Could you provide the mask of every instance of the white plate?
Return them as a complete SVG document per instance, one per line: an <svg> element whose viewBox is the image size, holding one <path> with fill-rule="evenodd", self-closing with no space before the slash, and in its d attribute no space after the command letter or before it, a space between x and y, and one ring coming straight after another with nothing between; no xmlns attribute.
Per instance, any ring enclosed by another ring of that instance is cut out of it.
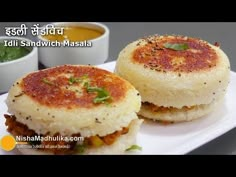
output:
<svg viewBox="0 0 236 177"><path fill-rule="evenodd" d="M221 107L211 114L201 119L190 122L167 125L161 125L151 121L145 121L142 126L137 138L137 144L143 147L143 151L137 154L185 154L206 143L218 137L223 134L232 129L236 126L235 105L234 100L236 100L236 73L231 72L231 80L226 96L224 103ZM3 136L9 134L6 132L5 119L2 115L7 112L7 108L4 102L6 98L7 94L3 94L5 95L0 96L0 138ZM111 62L98 66L110 71L113 71L115 66L115 62ZM8 153L0 149L0 154L16 154L17 151L8 152Z"/></svg>

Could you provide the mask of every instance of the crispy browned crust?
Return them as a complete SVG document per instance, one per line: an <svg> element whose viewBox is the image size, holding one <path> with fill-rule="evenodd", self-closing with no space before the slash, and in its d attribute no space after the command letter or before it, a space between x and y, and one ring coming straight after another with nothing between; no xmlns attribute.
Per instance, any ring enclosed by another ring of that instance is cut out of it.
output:
<svg viewBox="0 0 236 177"><path fill-rule="evenodd" d="M113 102L115 102L123 99L130 85L122 79L107 71L90 66L81 66L66 65L39 71L28 75L19 83L22 89L23 93L31 97L35 101L41 104L45 105L49 107L64 107L69 108L80 107L84 107L91 108L100 104L93 104L93 99L96 97L97 93L88 93L85 87L82 89L82 93L78 96L76 92L69 89L70 85L69 80L65 75L71 75L75 78L79 78L87 75L90 80L90 85L102 88L104 88L109 92ZM78 86L82 83L76 82L72 86ZM49 81L49 83L45 83L43 80Z"/></svg>
<svg viewBox="0 0 236 177"><path fill-rule="evenodd" d="M133 53L132 61L138 63L143 64L145 68L147 68L161 72L166 72L170 71L175 72L184 72L186 73L196 71L209 70L217 65L218 57L214 49L210 47L210 45L206 42L196 38L185 37L181 36L162 36L164 37L156 36L152 36L143 39L148 42L144 45L137 44L137 49ZM190 49L178 51L164 47L164 43L179 44L187 44Z"/></svg>

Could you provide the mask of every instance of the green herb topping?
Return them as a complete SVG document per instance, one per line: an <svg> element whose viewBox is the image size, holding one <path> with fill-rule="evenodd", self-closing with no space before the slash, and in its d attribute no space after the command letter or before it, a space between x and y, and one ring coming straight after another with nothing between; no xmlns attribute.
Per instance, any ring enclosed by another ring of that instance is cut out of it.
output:
<svg viewBox="0 0 236 177"><path fill-rule="evenodd" d="M166 48L178 51L185 50L187 50L189 48L188 44L184 43L183 44L175 43L165 43L163 46Z"/></svg>
<svg viewBox="0 0 236 177"><path fill-rule="evenodd" d="M46 78L44 78L43 77L42 82L49 85L54 85L54 83L50 81Z"/></svg>
<svg viewBox="0 0 236 177"><path fill-rule="evenodd" d="M127 149L125 150L127 151L140 150L141 152L142 149L143 148L137 145L133 145Z"/></svg>
<svg viewBox="0 0 236 177"><path fill-rule="evenodd" d="M97 92L97 96L94 98L93 102L96 103L106 103L111 97L109 93L106 89L98 87L91 87L87 81L84 85L89 93L93 92Z"/></svg>
<svg viewBox="0 0 236 177"><path fill-rule="evenodd" d="M79 83L83 81L83 80L88 78L88 75L84 75L78 78L74 77L73 76L69 78L69 84L71 85L75 83Z"/></svg>
<svg viewBox="0 0 236 177"><path fill-rule="evenodd" d="M75 146L75 151L80 154L83 154L85 152L86 146L85 144L80 144L82 145L78 144Z"/></svg>

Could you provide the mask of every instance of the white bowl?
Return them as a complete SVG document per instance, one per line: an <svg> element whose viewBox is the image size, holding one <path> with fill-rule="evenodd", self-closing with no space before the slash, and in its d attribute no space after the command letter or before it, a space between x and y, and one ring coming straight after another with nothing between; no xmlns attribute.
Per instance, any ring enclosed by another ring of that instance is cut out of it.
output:
<svg viewBox="0 0 236 177"><path fill-rule="evenodd" d="M23 57L10 61L0 63L0 93L3 93L8 91L12 85L17 79L21 77L27 73L37 70L38 70L38 51L36 47L29 47L31 51L26 55ZM2 42L5 40L12 40L32 42L32 41L26 38L18 37L13 37L1 36L0 38L0 42Z"/></svg>
<svg viewBox="0 0 236 177"><path fill-rule="evenodd" d="M57 26L79 26L98 30L103 32L104 33L100 36L94 39L87 41L91 41L92 45L92 47L66 47L62 46L58 47L39 47L39 59L42 64L47 67L51 67L59 65L68 64L88 64L95 65L104 63L107 59L108 58L109 44L109 29L104 25L100 23L88 22L60 22L56 23L52 23L52 25ZM40 36L38 36L39 41L50 41Z"/></svg>

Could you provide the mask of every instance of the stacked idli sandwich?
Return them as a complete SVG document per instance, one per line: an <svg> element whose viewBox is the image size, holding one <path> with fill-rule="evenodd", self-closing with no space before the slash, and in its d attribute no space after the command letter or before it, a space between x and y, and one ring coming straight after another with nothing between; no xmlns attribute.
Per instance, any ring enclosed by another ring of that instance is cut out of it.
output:
<svg viewBox="0 0 236 177"><path fill-rule="evenodd" d="M120 52L115 69L115 73L127 80L140 92L142 100L141 110L138 114L149 119L165 122L173 122L190 121L201 117L213 111L215 107L221 103L225 95L229 81L230 71L230 65L229 60L225 53L221 50L218 42L213 45L200 39L184 36L166 35L162 36L154 35L133 42L128 45Z"/></svg>
<svg viewBox="0 0 236 177"><path fill-rule="evenodd" d="M136 136L142 122L136 115L140 108L141 104L141 98L137 90L129 83L123 79L105 70L90 66L64 65L31 73L17 80L11 88L8 95L6 102L9 114L5 114L7 130L14 136L32 137L36 136L40 136L43 141L37 141L36 149L17 148L24 154L119 154L124 152L135 144ZM46 137L59 137L56 142ZM77 137L78 141L69 141L71 137ZM79 137L83 137L82 143ZM60 137L68 138L62 140ZM36 142L28 142L31 144Z"/></svg>

